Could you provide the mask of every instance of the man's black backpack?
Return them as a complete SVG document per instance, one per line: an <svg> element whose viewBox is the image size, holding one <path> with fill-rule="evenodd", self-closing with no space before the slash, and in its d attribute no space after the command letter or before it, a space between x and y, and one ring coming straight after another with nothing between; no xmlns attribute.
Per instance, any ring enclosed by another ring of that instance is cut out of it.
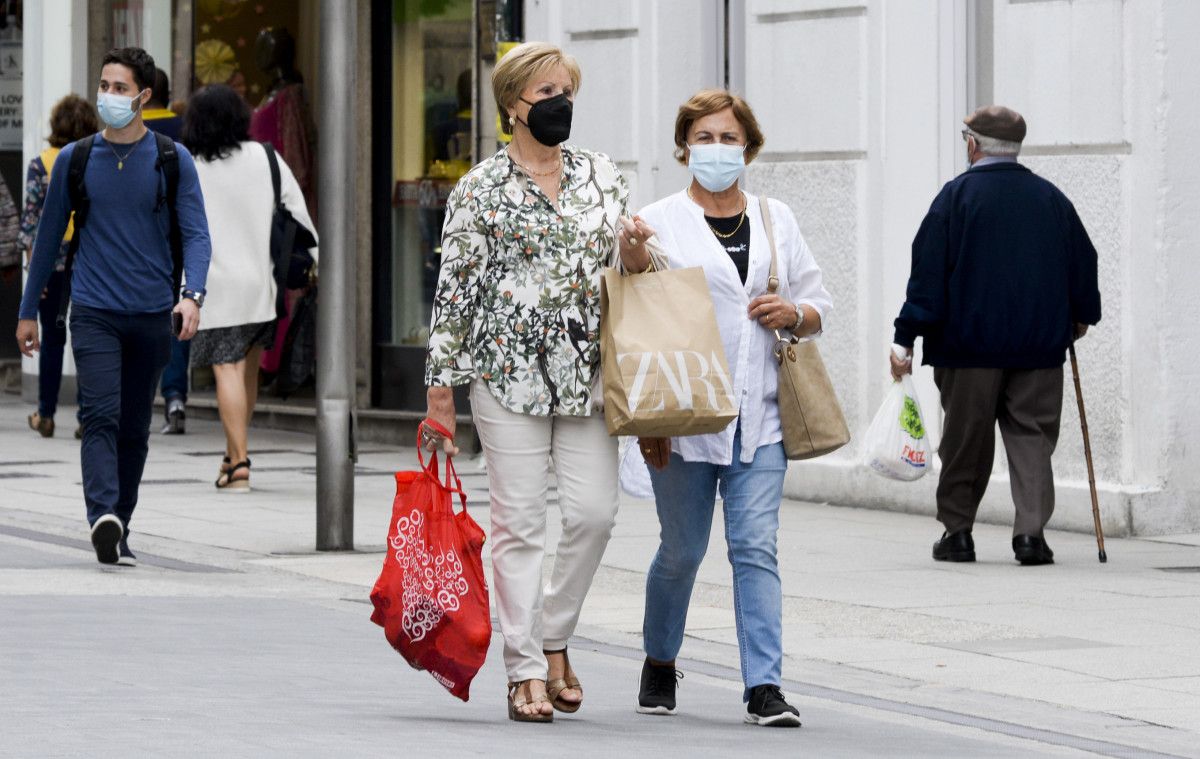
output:
<svg viewBox="0 0 1200 759"><path fill-rule="evenodd" d="M273 275L277 286L276 309L277 316L281 318L286 315L284 289L296 289L308 286L315 262L309 250L317 245L314 235L295 219L282 203L281 194L281 176L275 149L268 143L262 143L267 155L270 168L274 195L274 208L271 227L270 250L273 267Z"/></svg>
<svg viewBox="0 0 1200 759"><path fill-rule="evenodd" d="M68 168L68 191L71 209L74 213L74 234L69 244L65 264L63 294L55 324L60 328L65 327L70 298L71 273L75 256L82 238L82 231L86 223L90 206L85 183L85 173L88 160L95 141L95 134L76 141ZM170 224L169 240L172 256L172 285L174 302L178 302L182 283L183 265L182 241L176 205L180 172L178 154L174 141L165 135L154 132L158 154L155 169L163 173L166 195L159 195L156 211L164 202L168 208Z"/></svg>

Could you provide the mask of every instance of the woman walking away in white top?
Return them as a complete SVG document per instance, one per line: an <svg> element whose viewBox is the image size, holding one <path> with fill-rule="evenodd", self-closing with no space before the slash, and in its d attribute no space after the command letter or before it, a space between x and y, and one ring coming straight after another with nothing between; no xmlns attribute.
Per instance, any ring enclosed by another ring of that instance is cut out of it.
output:
<svg viewBox="0 0 1200 759"><path fill-rule="evenodd" d="M209 85L198 90L188 102L183 129L183 143L194 155L207 212L213 245L203 326L192 342L191 362L195 366L212 365L217 385L218 407L228 446L215 486L225 492L249 491L250 464L247 431L257 398L259 361L262 349L273 344L276 322L276 285L273 278L270 244L275 192L266 147L249 139L250 110L244 101L227 85ZM298 184L287 164L280 157L281 203L300 224L316 234Z"/></svg>

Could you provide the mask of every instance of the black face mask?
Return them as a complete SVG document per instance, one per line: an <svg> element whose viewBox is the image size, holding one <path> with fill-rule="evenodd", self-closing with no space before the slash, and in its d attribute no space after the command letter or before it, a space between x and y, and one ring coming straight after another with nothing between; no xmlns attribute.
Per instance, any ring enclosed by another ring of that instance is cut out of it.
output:
<svg viewBox="0 0 1200 759"><path fill-rule="evenodd" d="M556 146L568 139L570 134L573 110L572 104L565 94L560 95L533 103L520 99L531 106L528 115L528 123L523 122L529 129L532 135L538 142L551 147Z"/></svg>

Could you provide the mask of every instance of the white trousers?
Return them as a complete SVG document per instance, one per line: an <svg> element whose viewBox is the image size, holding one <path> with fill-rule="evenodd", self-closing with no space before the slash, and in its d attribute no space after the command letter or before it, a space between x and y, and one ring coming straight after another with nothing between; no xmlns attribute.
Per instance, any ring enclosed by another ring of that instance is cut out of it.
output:
<svg viewBox="0 0 1200 759"><path fill-rule="evenodd" d="M505 666L509 682L547 678L547 663L543 651L564 649L576 626L583 603L614 527L618 504L617 481L617 440L608 435L602 413L587 417L552 416L543 418L505 410L482 383L474 382L471 392L473 416L486 460L490 490L493 591L504 642ZM551 459L556 473L562 530L549 583L542 589L546 536L547 498Z"/></svg>

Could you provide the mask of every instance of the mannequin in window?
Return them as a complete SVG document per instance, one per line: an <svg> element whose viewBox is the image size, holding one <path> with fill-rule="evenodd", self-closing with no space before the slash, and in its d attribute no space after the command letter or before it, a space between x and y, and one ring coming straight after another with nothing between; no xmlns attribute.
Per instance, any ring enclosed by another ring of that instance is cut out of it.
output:
<svg viewBox="0 0 1200 759"><path fill-rule="evenodd" d="M316 218L313 163L313 130L303 85L303 77L295 67L296 48L294 39L287 28L269 28L260 31L256 41L256 65L273 80L266 96L252 115L250 134L253 139L271 144L292 170L302 190L312 218Z"/></svg>
<svg viewBox="0 0 1200 759"><path fill-rule="evenodd" d="M257 141L270 143L292 171L301 189L311 218L318 219L315 199L312 127L301 75L295 68L295 40L286 28L269 28L260 31L256 41L256 65L272 79L267 94L251 116L250 137ZM285 297L287 311L277 325L275 345L263 352L261 366L267 377L271 378L279 371L284 342L290 322L290 313L299 291L289 291Z"/></svg>

